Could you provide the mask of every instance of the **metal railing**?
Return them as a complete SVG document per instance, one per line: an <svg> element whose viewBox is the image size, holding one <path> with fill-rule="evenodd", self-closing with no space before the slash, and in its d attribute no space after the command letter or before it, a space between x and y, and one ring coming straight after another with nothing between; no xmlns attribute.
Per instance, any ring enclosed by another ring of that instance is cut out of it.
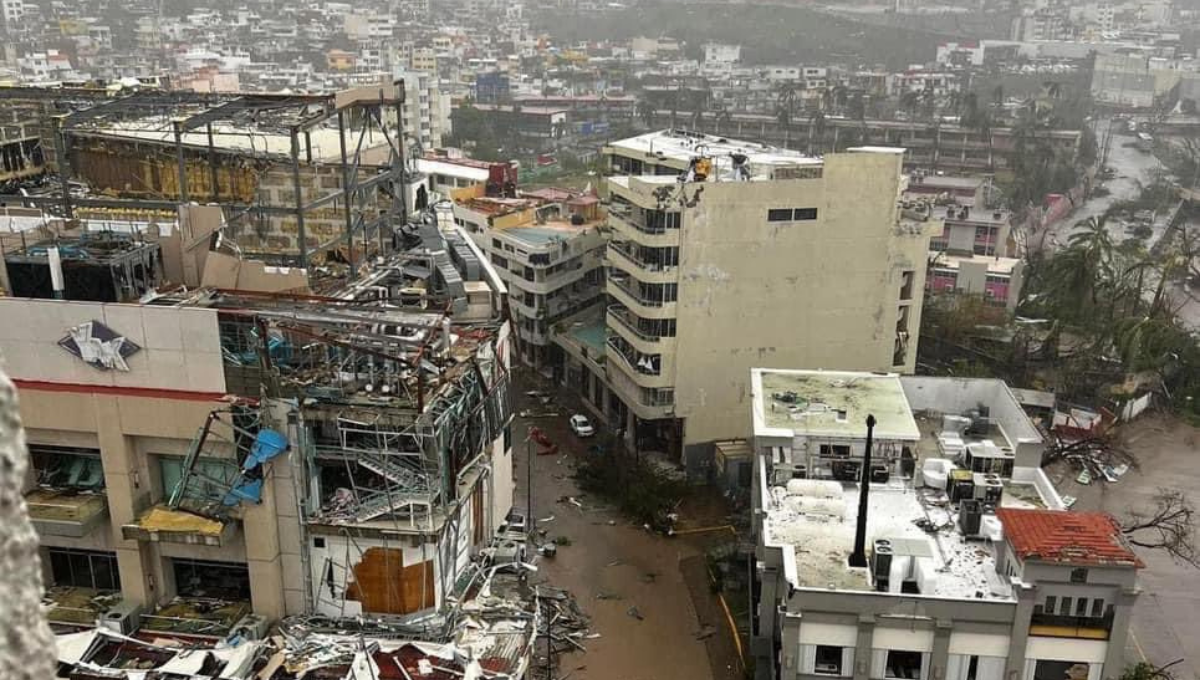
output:
<svg viewBox="0 0 1200 680"><path fill-rule="evenodd" d="M610 305L607 310L619 323L619 324L644 341L657 343L662 340L662 336L651 334L639 329L636 318L626 308L616 305Z"/></svg>

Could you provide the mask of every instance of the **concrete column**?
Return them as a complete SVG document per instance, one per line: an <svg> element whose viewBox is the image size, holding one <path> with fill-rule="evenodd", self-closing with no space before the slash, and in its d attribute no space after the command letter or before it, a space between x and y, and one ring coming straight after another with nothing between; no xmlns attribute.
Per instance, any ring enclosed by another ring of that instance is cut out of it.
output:
<svg viewBox="0 0 1200 680"><path fill-rule="evenodd" d="M930 680L944 680L948 662L950 637L952 628L952 621L940 619L935 622L933 645L930 660L930 672L928 676Z"/></svg>
<svg viewBox="0 0 1200 680"><path fill-rule="evenodd" d="M781 622L780 674L780 680L791 680L798 677L800 673L800 655L799 630L801 617L796 614L790 614L784 613Z"/></svg>
<svg viewBox="0 0 1200 680"><path fill-rule="evenodd" d="M1134 606L1139 595L1139 591L1122 591L1118 596L1114 608L1114 614L1102 676L1106 680L1120 677L1125 667L1125 654L1126 642Z"/></svg>
<svg viewBox="0 0 1200 680"><path fill-rule="evenodd" d="M110 523L124 598L141 604L148 608L152 607L163 594L160 581L154 575L162 570L153 563L156 553L147 545L123 538L121 526L135 522L140 513L149 505L149 480L142 480L137 453L132 440L123 434L118 397L93 396L98 445L104 471Z"/></svg>
<svg viewBox="0 0 1200 680"><path fill-rule="evenodd" d="M1025 659L1031 618L1038 593L1036 586L1014 584L1014 592L1018 600L1011 633L1009 651L1005 676L1006 680L1021 680L1024 670Z"/></svg>
<svg viewBox="0 0 1200 680"><path fill-rule="evenodd" d="M247 565L250 578L252 608L255 613L271 619L281 618L285 614L284 599L284 579L280 545L279 529L276 517L277 507L275 491L276 484L264 484L261 503L255 506L244 505L243 525ZM268 475L274 477L277 460L269 463Z"/></svg>
<svg viewBox="0 0 1200 680"><path fill-rule="evenodd" d="M779 582L782 577L779 570L773 566L763 568L759 576L761 585L759 601L757 605L758 622L757 635L753 636L752 645L756 650L756 655L770 659L777 620L780 597L780 586Z"/></svg>
<svg viewBox="0 0 1200 680"><path fill-rule="evenodd" d="M870 614L860 614L858 624L858 633L855 650L855 657L852 678L856 680L868 680L871 668L871 657L875 617Z"/></svg>

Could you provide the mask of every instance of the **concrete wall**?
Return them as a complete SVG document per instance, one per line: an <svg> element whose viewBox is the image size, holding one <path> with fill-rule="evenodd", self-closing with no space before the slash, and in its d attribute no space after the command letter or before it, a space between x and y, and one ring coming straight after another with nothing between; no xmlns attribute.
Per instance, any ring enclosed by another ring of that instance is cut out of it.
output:
<svg viewBox="0 0 1200 680"><path fill-rule="evenodd" d="M223 394L225 386L216 312L210 309L155 307L138 305L3 298L0 303L0 350L5 356L13 379L99 386L162 389ZM126 359L130 371L101 370L87 364L57 344L67 335L68 329L90 321L99 321L116 333L139 345L141 349Z"/></svg>
<svg viewBox="0 0 1200 680"><path fill-rule="evenodd" d="M750 429L750 368L812 368L911 372L914 367L928 236L897 236L895 226L901 157L893 154L856 153L826 156L823 179L758 182L706 183L697 207L686 212L681 230L677 344L674 381L677 416L686 417L685 444L748 436ZM892 365L902 274L912 270L915 291L910 307L908 329L913 340L905 362ZM775 207L817 207L817 221L767 222L767 209Z"/></svg>
<svg viewBox="0 0 1200 680"><path fill-rule="evenodd" d="M911 407L915 411L936 411L945 414L961 414L982 404L990 408L990 418L997 422L1015 453L1015 467L1039 468L1044 447L1043 439L1005 383L1000 380L988 379L903 376L901 382Z"/></svg>

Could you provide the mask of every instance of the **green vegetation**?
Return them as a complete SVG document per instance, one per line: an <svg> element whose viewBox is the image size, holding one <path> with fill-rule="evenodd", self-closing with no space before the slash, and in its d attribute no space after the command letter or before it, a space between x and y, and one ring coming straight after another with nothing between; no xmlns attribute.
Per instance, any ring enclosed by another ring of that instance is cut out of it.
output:
<svg viewBox="0 0 1200 680"><path fill-rule="evenodd" d="M615 503L622 512L638 522L650 525L657 530L666 531L671 525L668 515L674 512L687 490L685 483L666 474L658 468L634 456L613 451L592 453L580 463L574 475L582 490L602 496Z"/></svg>

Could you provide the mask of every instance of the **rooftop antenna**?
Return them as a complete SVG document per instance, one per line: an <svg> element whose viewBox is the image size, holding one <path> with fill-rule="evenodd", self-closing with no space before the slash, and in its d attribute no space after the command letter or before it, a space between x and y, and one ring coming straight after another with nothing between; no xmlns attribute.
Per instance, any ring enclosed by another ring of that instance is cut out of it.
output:
<svg viewBox="0 0 1200 680"><path fill-rule="evenodd" d="M849 559L849 566L866 568L868 564L865 552L865 547L867 524L868 502L870 483L871 457L873 440L873 431L877 419L870 413L866 418L867 433L861 477L857 523L854 550Z"/></svg>

